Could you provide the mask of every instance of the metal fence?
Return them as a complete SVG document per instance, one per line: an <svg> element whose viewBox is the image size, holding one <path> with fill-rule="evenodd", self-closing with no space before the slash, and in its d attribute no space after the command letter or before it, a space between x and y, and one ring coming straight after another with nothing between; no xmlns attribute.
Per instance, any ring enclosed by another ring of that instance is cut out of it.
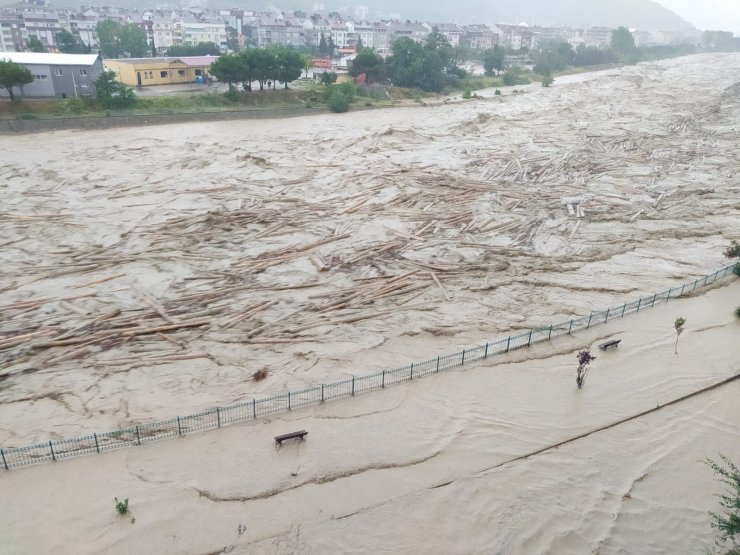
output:
<svg viewBox="0 0 740 555"><path fill-rule="evenodd" d="M137 445L167 438L180 436L200 430L217 428L227 424L316 404L332 399L351 396L364 392L383 388L438 372L483 360L489 357L525 347L605 323L691 293L733 273L733 264L678 287L645 296L632 301L584 316L529 330L523 333L462 350L457 353L439 356L429 360L363 376L355 376L335 382L295 391L290 391L262 399L253 399L187 416L181 416L157 422L143 424L116 431L42 443L23 447L0 449L0 465L6 470L16 467Z"/></svg>

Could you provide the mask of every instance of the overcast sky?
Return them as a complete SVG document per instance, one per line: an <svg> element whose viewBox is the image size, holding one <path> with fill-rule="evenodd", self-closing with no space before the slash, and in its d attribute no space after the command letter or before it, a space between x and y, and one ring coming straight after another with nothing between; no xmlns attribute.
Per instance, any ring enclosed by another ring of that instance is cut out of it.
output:
<svg viewBox="0 0 740 555"><path fill-rule="evenodd" d="M678 14L698 28L705 30L724 30L733 31L736 35L740 35L740 0L656 0L661 4Z"/></svg>

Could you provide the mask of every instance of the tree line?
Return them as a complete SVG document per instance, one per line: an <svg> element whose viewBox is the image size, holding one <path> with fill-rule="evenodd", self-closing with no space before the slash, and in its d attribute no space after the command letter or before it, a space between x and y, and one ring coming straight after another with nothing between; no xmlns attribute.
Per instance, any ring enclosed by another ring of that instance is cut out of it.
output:
<svg viewBox="0 0 740 555"><path fill-rule="evenodd" d="M235 85L241 84L244 90L252 91L252 83L257 82L261 91L271 82L275 89L275 83L282 82L287 90L288 84L300 77L304 68L310 67L311 61L310 56L303 55L292 48L277 45L262 49L250 48L238 53L225 54L212 64L210 71L213 76L229 85L230 91L234 90Z"/></svg>

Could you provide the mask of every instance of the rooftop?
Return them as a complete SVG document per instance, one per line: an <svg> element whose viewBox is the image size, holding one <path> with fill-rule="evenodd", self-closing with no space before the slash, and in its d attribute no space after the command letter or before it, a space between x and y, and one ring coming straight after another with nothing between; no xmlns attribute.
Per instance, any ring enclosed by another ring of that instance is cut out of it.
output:
<svg viewBox="0 0 740 555"><path fill-rule="evenodd" d="M20 64L37 65L93 65L98 58L98 54L73 54L51 53L17 52L4 52L0 54L0 59L6 59Z"/></svg>

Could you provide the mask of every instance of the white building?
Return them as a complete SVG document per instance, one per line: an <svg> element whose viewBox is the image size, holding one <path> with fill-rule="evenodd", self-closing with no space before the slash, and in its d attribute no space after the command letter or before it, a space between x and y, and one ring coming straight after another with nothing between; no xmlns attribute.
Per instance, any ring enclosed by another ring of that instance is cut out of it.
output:
<svg viewBox="0 0 740 555"><path fill-rule="evenodd" d="M211 42L216 44L224 52L227 48L227 35L225 22L220 18L210 18L202 20L198 20L191 18L183 18L180 25L181 33L181 40L183 45L196 45L200 43Z"/></svg>

